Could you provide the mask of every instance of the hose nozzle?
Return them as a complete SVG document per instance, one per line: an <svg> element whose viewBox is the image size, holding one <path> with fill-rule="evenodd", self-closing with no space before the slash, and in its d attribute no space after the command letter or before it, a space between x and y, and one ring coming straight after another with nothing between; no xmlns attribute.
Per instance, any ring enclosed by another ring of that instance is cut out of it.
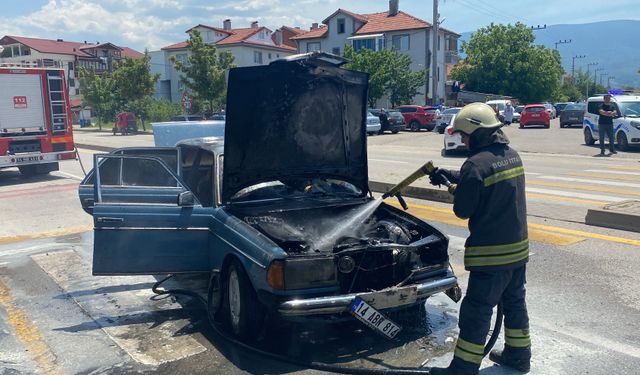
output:
<svg viewBox="0 0 640 375"><path fill-rule="evenodd" d="M397 195L399 193L419 178L430 174L434 172L435 168L432 161L429 161L414 172L392 188L387 192L383 194L382 199Z"/></svg>

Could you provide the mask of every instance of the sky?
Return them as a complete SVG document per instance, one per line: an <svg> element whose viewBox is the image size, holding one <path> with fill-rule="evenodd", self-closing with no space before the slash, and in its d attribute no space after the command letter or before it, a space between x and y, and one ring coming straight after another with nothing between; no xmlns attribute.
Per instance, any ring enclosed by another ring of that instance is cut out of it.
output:
<svg viewBox="0 0 640 375"><path fill-rule="evenodd" d="M358 13L370 13L388 10L388 0L148 0L0 0L0 35L14 35L74 41L107 42L130 47L141 51L145 49L154 50L186 39L185 30L200 23L221 28L224 19L231 19L233 27L248 27L253 20L273 30L283 25L300 27L306 29L314 22L320 22L340 7ZM514 23L518 21L530 26L542 25L586 23L619 19L640 19L639 0L563 0L440 0L439 8L443 27L459 33L471 31L491 23ZM429 22L432 21L432 0L400 0L399 9Z"/></svg>

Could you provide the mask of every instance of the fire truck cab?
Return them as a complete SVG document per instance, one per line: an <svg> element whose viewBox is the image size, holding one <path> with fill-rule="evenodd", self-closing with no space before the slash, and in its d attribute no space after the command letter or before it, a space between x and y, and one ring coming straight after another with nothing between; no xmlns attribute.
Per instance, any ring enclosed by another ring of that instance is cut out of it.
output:
<svg viewBox="0 0 640 375"><path fill-rule="evenodd" d="M75 159L75 148L73 138L70 103L63 69L8 67L0 67L0 168L18 167L21 173L26 176L49 173L58 169L58 161L63 160Z"/></svg>

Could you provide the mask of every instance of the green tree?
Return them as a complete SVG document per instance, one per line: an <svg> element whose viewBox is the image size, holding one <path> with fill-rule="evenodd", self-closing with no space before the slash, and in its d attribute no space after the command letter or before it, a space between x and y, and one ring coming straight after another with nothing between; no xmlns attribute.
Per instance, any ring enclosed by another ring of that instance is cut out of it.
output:
<svg viewBox="0 0 640 375"><path fill-rule="evenodd" d="M114 93L114 87L113 80L109 77L105 75L99 75L92 69L81 68L80 73L80 89L83 95L84 104L89 105L99 118L98 124L100 129L102 129L102 122L109 122L113 120L117 109Z"/></svg>
<svg viewBox="0 0 640 375"><path fill-rule="evenodd" d="M182 111L181 105L178 103L173 103L163 99L152 98L147 108L147 114L149 121L154 122L159 122L166 121L170 120L173 116L179 115Z"/></svg>
<svg viewBox="0 0 640 375"><path fill-rule="evenodd" d="M410 67L412 61L410 56L395 51L391 51L391 58L387 61L388 67L388 82L386 87L388 91L390 100L392 107L403 104L409 104L413 101L413 97L421 91L420 89L425 87L426 77L426 70L416 71L412 71Z"/></svg>
<svg viewBox="0 0 640 375"><path fill-rule="evenodd" d="M195 97L207 102L211 111L213 111L216 105L220 105L224 102L226 94L226 74L229 69L234 67L233 61L234 57L229 51L219 52L214 44L208 44L204 43L198 30L195 29L191 31L188 43L192 52L185 63L178 60L173 55L171 60L177 70L182 73L181 80L186 88L190 89Z"/></svg>
<svg viewBox="0 0 640 375"><path fill-rule="evenodd" d="M513 25L492 25L480 29L472 35L470 41L462 43L462 51L466 53L467 57L455 67L452 73L452 79L464 82L468 90L514 96L525 102L532 102L548 99L559 90L559 81L563 71L560 62L560 54L555 50L532 44L535 38L531 30L520 22Z"/></svg>

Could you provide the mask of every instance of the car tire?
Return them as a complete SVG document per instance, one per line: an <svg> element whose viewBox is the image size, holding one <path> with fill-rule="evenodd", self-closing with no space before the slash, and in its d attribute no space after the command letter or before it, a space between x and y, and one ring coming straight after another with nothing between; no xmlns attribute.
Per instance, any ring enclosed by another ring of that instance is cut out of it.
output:
<svg viewBox="0 0 640 375"><path fill-rule="evenodd" d="M520 129L524 129L525 125L521 123L519 126Z"/></svg>
<svg viewBox="0 0 640 375"><path fill-rule="evenodd" d="M622 151L628 151L629 149L629 145L628 140L626 135L623 131L619 131L616 137L616 141L618 149Z"/></svg>
<svg viewBox="0 0 640 375"><path fill-rule="evenodd" d="M37 166L35 165L27 165L23 166L19 166L18 168L23 178L29 178L33 177L38 174L37 173Z"/></svg>
<svg viewBox="0 0 640 375"><path fill-rule="evenodd" d="M584 134L584 141L586 145L592 145L595 143L595 139L593 137L589 128L587 127L585 127L583 132Z"/></svg>
<svg viewBox="0 0 640 375"><path fill-rule="evenodd" d="M549 129L550 128L550 124L546 124L544 127L544 128Z"/></svg>
<svg viewBox="0 0 640 375"><path fill-rule="evenodd" d="M238 261L232 261L227 268L224 277L222 304L223 321L228 330L235 336L243 340L258 336L265 315L263 307L257 299L257 295L242 266Z"/></svg>
<svg viewBox="0 0 640 375"><path fill-rule="evenodd" d="M393 129L392 134L396 134L400 131L398 130L394 130Z"/></svg>
<svg viewBox="0 0 640 375"><path fill-rule="evenodd" d="M412 121L410 124L410 130L414 132L416 132L420 130L420 124L416 121Z"/></svg>
<svg viewBox="0 0 640 375"><path fill-rule="evenodd" d="M560 128L565 128L565 125L561 123L560 124Z"/></svg>

